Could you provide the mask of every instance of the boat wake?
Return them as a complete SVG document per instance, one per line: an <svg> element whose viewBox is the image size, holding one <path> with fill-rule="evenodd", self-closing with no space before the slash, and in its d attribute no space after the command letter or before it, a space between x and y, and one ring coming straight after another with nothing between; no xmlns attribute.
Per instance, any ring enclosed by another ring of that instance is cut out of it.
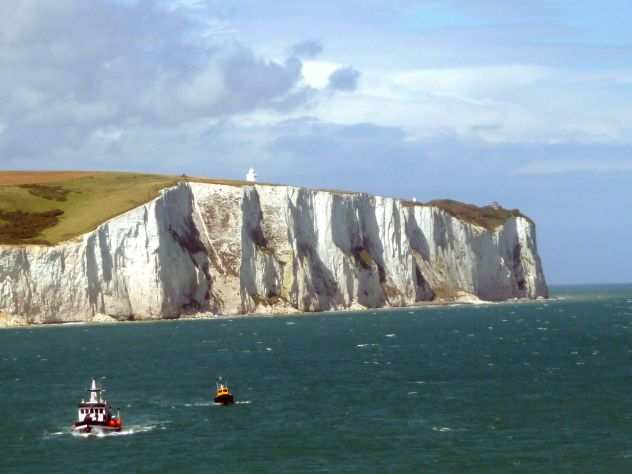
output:
<svg viewBox="0 0 632 474"><path fill-rule="evenodd" d="M216 404L212 401L205 401L203 402L197 402L189 403L185 403L184 406L188 408L195 407L206 407L215 405Z"/></svg>
<svg viewBox="0 0 632 474"><path fill-rule="evenodd" d="M70 432L74 437L85 438L89 438L93 437L100 438L124 436L146 433L159 430L167 430L166 426L167 422L161 422L163 423L131 425L118 432L98 433L84 433Z"/></svg>
<svg viewBox="0 0 632 474"><path fill-rule="evenodd" d="M432 429L433 431L440 432L449 432L453 431L451 428L447 427L441 427L433 426Z"/></svg>
<svg viewBox="0 0 632 474"><path fill-rule="evenodd" d="M43 436L44 440L54 439L59 437L70 436L78 438L105 438L123 436L128 436L138 434L146 433L159 430L166 430L168 422L160 422L162 423L130 425L119 432L109 432L105 433L101 432L82 433L76 432L69 428L65 430L52 432L45 432Z"/></svg>
<svg viewBox="0 0 632 474"><path fill-rule="evenodd" d="M220 403L216 403L212 401L204 401L206 402L201 402L185 403L184 406L188 408L197 407L221 406L223 406L224 405ZM250 400L238 400L233 403L236 405L247 405L252 403L252 401Z"/></svg>
<svg viewBox="0 0 632 474"><path fill-rule="evenodd" d="M247 405L253 403L249 400L244 400L246 401L236 401L232 404L235 405ZM225 405L221 403L217 403L213 402L213 406L225 406Z"/></svg>

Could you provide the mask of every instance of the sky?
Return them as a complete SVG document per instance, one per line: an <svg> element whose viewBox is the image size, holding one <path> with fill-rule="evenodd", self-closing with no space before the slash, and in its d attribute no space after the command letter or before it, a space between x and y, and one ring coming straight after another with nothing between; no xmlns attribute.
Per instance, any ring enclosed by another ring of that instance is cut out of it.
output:
<svg viewBox="0 0 632 474"><path fill-rule="evenodd" d="M25 0L0 3L0 169L124 170L243 179L249 166L256 168L260 181L359 191L423 201L447 198L483 205L496 201L509 208L519 208L536 222L540 255L549 284L632 282L632 28L632 3L627 0L532 0L524 3L501 0L339 0L263 2L259 0Z"/></svg>

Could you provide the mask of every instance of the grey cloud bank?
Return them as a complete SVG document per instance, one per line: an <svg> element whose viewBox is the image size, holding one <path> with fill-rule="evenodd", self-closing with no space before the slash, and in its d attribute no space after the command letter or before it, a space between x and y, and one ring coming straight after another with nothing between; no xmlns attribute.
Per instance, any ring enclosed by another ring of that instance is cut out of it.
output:
<svg viewBox="0 0 632 474"><path fill-rule="evenodd" d="M2 130L0 152L5 157L32 156L59 148L74 147L93 138L108 139L107 127L126 128L181 124L201 118L223 117L258 110L286 110L302 106L313 97L312 90L301 83L301 61L294 56L280 62L257 57L252 50L235 42L210 45L190 42L191 32L200 28L197 24L170 13L147 1L129 6L101 1L90 3L75 1L41 3L28 1L12 7L4 6L1 13L0 59L11 72L0 77L0 91L9 99L0 111ZM29 140L35 134L38 140Z"/></svg>

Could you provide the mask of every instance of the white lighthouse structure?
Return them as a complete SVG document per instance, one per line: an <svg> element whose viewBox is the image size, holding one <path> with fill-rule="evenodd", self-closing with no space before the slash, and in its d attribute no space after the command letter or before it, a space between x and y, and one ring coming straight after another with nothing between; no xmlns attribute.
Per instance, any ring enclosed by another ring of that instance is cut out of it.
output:
<svg viewBox="0 0 632 474"><path fill-rule="evenodd" d="M254 168L250 167L246 175L246 181L248 182L252 182L252 183L256 182L257 176L255 171Z"/></svg>

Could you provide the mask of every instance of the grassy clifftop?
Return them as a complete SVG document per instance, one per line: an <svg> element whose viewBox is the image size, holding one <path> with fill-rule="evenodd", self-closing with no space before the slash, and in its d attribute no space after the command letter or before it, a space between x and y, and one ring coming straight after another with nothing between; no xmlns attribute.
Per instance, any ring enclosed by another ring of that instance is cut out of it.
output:
<svg viewBox="0 0 632 474"><path fill-rule="evenodd" d="M463 221L480 226L489 230L493 230L503 224L512 217L526 217L517 209L507 209L495 206L486 206L480 207L473 205L447 199L431 201L426 204L442 209L451 215Z"/></svg>
<svg viewBox="0 0 632 474"><path fill-rule="evenodd" d="M53 245L91 231L103 222L145 203L158 196L161 189L172 186L184 179L196 182L234 186L242 186L248 183L244 181L206 178L184 178L176 176L113 172L8 172L0 172L0 244L32 244ZM424 203L404 202L404 205L429 205L439 207L459 219L492 230L514 216L523 216L518 210L509 210L492 206L481 207L450 200L441 200Z"/></svg>
<svg viewBox="0 0 632 474"><path fill-rule="evenodd" d="M175 185L179 181L185 180L197 182L233 186L244 186L246 182L238 180L203 178L195 178L176 176L117 172L31 171L0 171L0 244L30 244L53 245L91 231L106 221L157 197L161 189Z"/></svg>
<svg viewBox="0 0 632 474"><path fill-rule="evenodd" d="M158 195L160 189L173 185L177 182L177 177L142 174L107 172L90 173L86 172L0 172L0 244L55 244L92 230L105 221L152 199Z"/></svg>

